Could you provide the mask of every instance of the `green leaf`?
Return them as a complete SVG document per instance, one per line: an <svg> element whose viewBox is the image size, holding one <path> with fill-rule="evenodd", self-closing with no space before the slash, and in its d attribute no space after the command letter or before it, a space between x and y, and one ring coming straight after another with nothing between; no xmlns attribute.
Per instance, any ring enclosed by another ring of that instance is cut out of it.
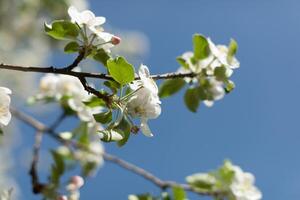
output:
<svg viewBox="0 0 300 200"><path fill-rule="evenodd" d="M84 176L86 177L91 175L97 167L97 164L94 162L87 162L83 164L82 167L82 172L83 176Z"/></svg>
<svg viewBox="0 0 300 200"><path fill-rule="evenodd" d="M95 51L93 55L93 59L101 63L105 66L107 66L107 62L110 58L110 55L103 49L99 49Z"/></svg>
<svg viewBox="0 0 300 200"><path fill-rule="evenodd" d="M101 124L106 124L112 121L112 113L111 111L107 111L107 112L96 114L95 113L94 117L97 122L103 123Z"/></svg>
<svg viewBox="0 0 300 200"><path fill-rule="evenodd" d="M97 97L92 97L89 101L83 102L86 106L93 108L95 107L102 106L102 107L106 106L106 104L104 100Z"/></svg>
<svg viewBox="0 0 300 200"><path fill-rule="evenodd" d="M209 45L207 39L203 36L199 34L194 34L193 39L194 53L194 57L196 60L200 60L206 58L209 54Z"/></svg>
<svg viewBox="0 0 300 200"><path fill-rule="evenodd" d="M72 22L65 20L56 20L50 25L49 25L45 23L44 26L45 30L47 34L55 39L61 40L76 39L79 34L79 29L77 25L72 23Z"/></svg>
<svg viewBox="0 0 300 200"><path fill-rule="evenodd" d="M228 81L225 88L226 93L230 93L235 87L235 85L233 81L229 80Z"/></svg>
<svg viewBox="0 0 300 200"><path fill-rule="evenodd" d="M193 112L196 112L198 107L199 107L200 101L200 97L199 93L198 88L190 88L186 90L184 97L185 103L188 109Z"/></svg>
<svg viewBox="0 0 300 200"><path fill-rule="evenodd" d="M220 67L216 67L214 71L214 75L215 75L217 80L222 81L226 81L227 79L226 73L227 71L226 67L222 66Z"/></svg>
<svg viewBox="0 0 300 200"><path fill-rule="evenodd" d="M123 57L116 57L118 58L108 60L107 63L108 70L110 74L114 79L115 80L122 85L124 85L133 81L135 77L134 73L134 69L132 65L127 62Z"/></svg>
<svg viewBox="0 0 300 200"><path fill-rule="evenodd" d="M178 78L179 79L172 79L165 81L160 85L159 92L159 96L162 98L168 97L178 92L184 86L186 82L182 79Z"/></svg>
<svg viewBox="0 0 300 200"><path fill-rule="evenodd" d="M173 190L173 192L174 200L187 200L185 191L184 190L184 189L178 186L176 186L172 188Z"/></svg>
<svg viewBox="0 0 300 200"><path fill-rule="evenodd" d="M2 129L0 127L0 135L4 135L2 134L4 133Z"/></svg>
<svg viewBox="0 0 300 200"><path fill-rule="evenodd" d="M236 41L233 39L231 39L228 49L228 52L227 59L229 62L230 64L232 60L236 53L238 49L238 45Z"/></svg>
<svg viewBox="0 0 300 200"><path fill-rule="evenodd" d="M113 129L119 133L123 136L123 139L119 141L117 142L119 143L117 143L119 147L120 147L124 146L127 142L130 136L131 130L131 124L125 116L124 116L121 121L121 122Z"/></svg>
<svg viewBox="0 0 300 200"><path fill-rule="evenodd" d="M216 183L217 181L215 177L212 174L208 173L197 173L192 175L191 175L187 177L186 178L187 183L193 187L194 188L200 191L211 191L213 187Z"/></svg>
<svg viewBox="0 0 300 200"><path fill-rule="evenodd" d="M51 168L51 175L50 179L51 181L54 185L58 185L60 181L59 181L61 176L62 176L65 170L65 166L63 156L62 156L56 152L55 151L51 151L52 156L54 161L54 163Z"/></svg>
<svg viewBox="0 0 300 200"><path fill-rule="evenodd" d="M103 84L106 86L115 94L119 91L117 90L121 88L119 87L121 87L119 83L115 81L105 81Z"/></svg>
<svg viewBox="0 0 300 200"><path fill-rule="evenodd" d="M180 57L177 57L176 59L177 61L183 68L188 69L189 69L189 65L184 58Z"/></svg>
<svg viewBox="0 0 300 200"><path fill-rule="evenodd" d="M74 41L70 42L64 47L64 52L67 53L74 53L78 52L80 47L78 43Z"/></svg>

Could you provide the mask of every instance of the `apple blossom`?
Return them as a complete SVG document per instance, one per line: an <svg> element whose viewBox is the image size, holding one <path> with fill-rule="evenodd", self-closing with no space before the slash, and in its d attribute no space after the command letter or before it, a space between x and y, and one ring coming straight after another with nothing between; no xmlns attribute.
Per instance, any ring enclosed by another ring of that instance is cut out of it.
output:
<svg viewBox="0 0 300 200"><path fill-rule="evenodd" d="M63 195L64 196L60 196L56 199L59 200L68 200L67 196Z"/></svg>
<svg viewBox="0 0 300 200"><path fill-rule="evenodd" d="M98 141L92 141L89 145L89 150L92 152L81 150L76 150L74 153L75 158L84 164L85 163L93 163L98 166L100 166L102 165L104 160L103 159L102 155L104 152L104 148L102 144Z"/></svg>
<svg viewBox="0 0 300 200"><path fill-rule="evenodd" d="M153 135L147 123L148 119L154 119L158 117L161 113L161 109L160 105L161 103L158 96L158 88L155 82L150 76L149 70L146 65L141 65L139 71L140 80L134 81L130 86L132 90L137 91L133 95L129 100L127 104L127 112L134 118L141 118L141 129L143 133L147 136L151 137Z"/></svg>
<svg viewBox="0 0 300 200"><path fill-rule="evenodd" d="M203 102L206 106L211 107L213 105L214 101L219 100L223 98L225 94L225 89L224 91L223 83L217 80L213 77L212 77L208 79L209 85L207 90L210 95L212 98L213 99L203 101Z"/></svg>
<svg viewBox="0 0 300 200"><path fill-rule="evenodd" d="M67 188L68 190L73 191L80 189L84 184L84 179L80 176L72 176L70 180L70 182L67 186Z"/></svg>
<svg viewBox="0 0 300 200"><path fill-rule="evenodd" d="M95 28L104 24L106 20L106 18L104 17L96 17L94 13L89 10L85 10L81 12L79 12L74 6L70 6L68 10L68 13L73 23L77 23L80 26L85 25L94 32Z"/></svg>
<svg viewBox="0 0 300 200"><path fill-rule="evenodd" d="M231 191L234 196L236 200L258 200L262 199L262 194L256 186L254 185L255 181L255 177L251 173L247 172L243 172L243 170L238 166L232 165L232 167L231 167L234 172L234 176L233 181L230 186Z"/></svg>
<svg viewBox="0 0 300 200"><path fill-rule="evenodd" d="M12 93L11 90L5 87L0 87L0 128L8 125L11 119L11 114L9 108L11 100L10 96L8 96Z"/></svg>

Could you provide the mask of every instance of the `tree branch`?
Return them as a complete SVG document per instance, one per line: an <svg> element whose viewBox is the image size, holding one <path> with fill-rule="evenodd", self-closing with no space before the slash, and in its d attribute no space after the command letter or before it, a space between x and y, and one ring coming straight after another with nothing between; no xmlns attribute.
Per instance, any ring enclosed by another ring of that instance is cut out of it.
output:
<svg viewBox="0 0 300 200"><path fill-rule="evenodd" d="M181 186L184 190L192 192L200 195L217 196L221 195L221 192L210 192L198 191L186 184L183 184L172 181L166 181L162 180L146 170L124 160L116 156L103 152L103 158L107 161L111 162L133 173L138 175L151 182L160 188L164 190L168 188L171 188L175 186ZM81 145L75 141L71 141L63 139L52 130L42 123L30 116L16 109L12 108L11 111L14 116L28 125L35 129L39 132L43 132L47 134L59 142L67 145L71 145L74 147L83 149L87 150L91 153L95 153L89 150L84 146Z"/></svg>
<svg viewBox="0 0 300 200"><path fill-rule="evenodd" d="M0 69L4 69L17 71L28 72L46 73L61 74L68 75L80 78L80 77L87 78L91 78L107 80L113 80L113 78L109 75L101 73L78 72L67 70L68 67L64 68L59 68L51 66L49 67L31 67L3 64L4 63L0 64ZM192 78L198 75L197 74L197 73L192 72L188 72L184 73L174 72L176 73L169 73L153 75L151 77L156 80L163 79L168 79L183 78L188 77ZM141 78L139 77L135 77L135 80L139 80Z"/></svg>

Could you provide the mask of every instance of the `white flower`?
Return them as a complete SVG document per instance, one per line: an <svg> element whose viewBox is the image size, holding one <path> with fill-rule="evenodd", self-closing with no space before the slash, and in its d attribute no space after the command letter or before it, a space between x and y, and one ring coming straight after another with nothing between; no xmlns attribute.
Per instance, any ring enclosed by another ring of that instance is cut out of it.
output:
<svg viewBox="0 0 300 200"><path fill-rule="evenodd" d="M106 20L105 17L96 17L94 13L89 10L85 10L81 12L79 12L74 6L70 6L68 10L68 13L73 23L76 23L81 26L84 25L85 25L91 30L94 32L95 28L98 26L100 26L105 23Z"/></svg>
<svg viewBox="0 0 300 200"><path fill-rule="evenodd" d="M223 98L225 94L225 91L223 87L223 83L219 81L218 81L213 77L212 77L208 79L209 83L209 85L208 92L210 96L212 96L213 99L211 100L206 100L202 102L207 106L210 107L215 103L213 102L219 100Z"/></svg>
<svg viewBox="0 0 300 200"><path fill-rule="evenodd" d="M55 97L57 94L57 90L59 79L57 75L51 74L47 74L41 78L40 83L40 93L47 97Z"/></svg>
<svg viewBox="0 0 300 200"><path fill-rule="evenodd" d="M10 96L9 95L11 94L11 90L5 87L0 87L0 128L8 125L11 119L11 114L9 108L11 100Z"/></svg>
<svg viewBox="0 0 300 200"><path fill-rule="evenodd" d="M232 58L230 61L228 58L228 47L224 45L216 45L212 42L210 38L207 39L210 49L212 55L217 58L210 66L212 71L213 70L217 67L222 66L222 65L225 66L227 71L226 72L227 77L230 77L233 72L233 69L239 68L240 64L236 57L232 57Z"/></svg>
<svg viewBox="0 0 300 200"><path fill-rule="evenodd" d="M262 194L256 186L254 185L255 181L255 177L251 173L245 172L238 166L233 165L232 168L232 169L234 172L234 176L232 184L231 183L230 188L232 192L236 199L237 200L258 200L262 199Z"/></svg>
<svg viewBox="0 0 300 200"><path fill-rule="evenodd" d="M105 30L100 26L105 23L106 19L105 17L96 17L94 13L89 10L85 10L81 12L79 12L74 6L70 6L68 10L68 13L73 23L77 23L80 26L86 26L90 31L96 35L99 43L104 45L100 47L107 51L115 45L112 43L119 44L119 39L118 42L114 39L115 37L114 35L103 31Z"/></svg>
<svg viewBox="0 0 300 200"><path fill-rule="evenodd" d="M161 113L161 109L160 105L161 103L158 96L158 88L155 82L150 76L149 70L146 65L141 65L139 72L140 80L136 81L130 85L131 89L135 91L134 95L130 98L127 104L127 110L130 115L135 118L141 118L141 129L143 133L147 136L151 137L153 135L147 123L148 119L154 119L158 117Z"/></svg>
<svg viewBox="0 0 300 200"><path fill-rule="evenodd" d="M86 90L84 88L82 84L79 80L78 78L72 76L64 75L58 75L59 83L58 81L57 93L61 95L62 96L68 96L73 97L80 98L83 100L85 100L89 98L90 96Z"/></svg>
<svg viewBox="0 0 300 200"><path fill-rule="evenodd" d="M78 150L74 152L74 154L75 158L83 163L93 163L97 165L97 166L101 166L103 163L103 158L104 148L101 142L98 141L94 141L89 144L89 149L91 152L86 151L82 150Z"/></svg>
<svg viewBox="0 0 300 200"><path fill-rule="evenodd" d="M84 184L84 179L80 176L72 176L70 180L70 182L67 186L67 190L71 191L75 191L81 188Z"/></svg>

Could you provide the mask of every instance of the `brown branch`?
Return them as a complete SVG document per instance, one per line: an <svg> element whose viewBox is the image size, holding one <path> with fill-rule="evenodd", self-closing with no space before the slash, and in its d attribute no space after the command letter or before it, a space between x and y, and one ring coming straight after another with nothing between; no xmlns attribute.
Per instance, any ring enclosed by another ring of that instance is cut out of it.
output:
<svg viewBox="0 0 300 200"><path fill-rule="evenodd" d="M71 71L79 65L81 61L85 58L85 55L86 51L84 47L82 47L79 51L79 53L75 60L74 59L73 63L66 67L64 69L68 71Z"/></svg>
<svg viewBox="0 0 300 200"><path fill-rule="evenodd" d="M80 72L70 71L65 68L59 68L51 66L49 67L31 67L3 64L4 63L0 64L0 69L4 69L17 71L28 72L46 73L61 74L68 75L78 77L91 78L109 80L113 80L113 78L109 75L101 73ZM151 77L156 80L163 79L167 79L184 78L189 77L191 78L197 76L197 73L192 72L188 72L184 73L174 72L176 73L169 73L153 75ZM135 80L139 80L140 78L135 76Z"/></svg>
<svg viewBox="0 0 300 200"><path fill-rule="evenodd" d="M40 183L38 173L37 166L39 158L39 152L40 150L43 133L43 132L37 130L35 137L35 142L33 150L33 157L30 170L29 169L29 173L31 177L32 186L32 190L34 194L38 194L42 192L42 191L45 187L45 184Z"/></svg>
<svg viewBox="0 0 300 200"><path fill-rule="evenodd" d="M218 191L214 192L210 192L198 191L186 184L183 184L172 181L166 181L162 180L144 169L126 161L116 156L103 152L103 158L107 161L111 162L137 175L138 175L151 182L160 188L164 190L168 188L171 188L175 186L181 186L184 190L192 192L201 195L213 196L216 197L222 195L222 192ZM55 130L50 129L45 125L32 117L20 111L15 109L11 109L12 114L17 118L38 131L43 132L47 134L59 142L67 145L71 145L74 147L83 149L88 151L91 153L95 153L75 141L66 140L62 138L53 131Z"/></svg>

